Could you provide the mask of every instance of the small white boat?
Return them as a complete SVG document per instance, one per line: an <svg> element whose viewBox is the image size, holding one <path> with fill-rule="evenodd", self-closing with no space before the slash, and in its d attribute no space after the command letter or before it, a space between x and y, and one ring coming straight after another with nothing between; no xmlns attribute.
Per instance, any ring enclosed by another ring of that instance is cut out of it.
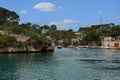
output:
<svg viewBox="0 0 120 80"><path fill-rule="evenodd" d="M60 45L58 45L57 48L60 49L63 47Z"/></svg>

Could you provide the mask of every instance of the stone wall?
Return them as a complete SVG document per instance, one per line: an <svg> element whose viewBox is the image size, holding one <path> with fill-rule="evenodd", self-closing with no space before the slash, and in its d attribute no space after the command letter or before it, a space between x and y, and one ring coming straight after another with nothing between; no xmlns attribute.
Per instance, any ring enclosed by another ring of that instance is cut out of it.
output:
<svg viewBox="0 0 120 80"><path fill-rule="evenodd" d="M120 48L120 41L103 41L102 44L102 48Z"/></svg>

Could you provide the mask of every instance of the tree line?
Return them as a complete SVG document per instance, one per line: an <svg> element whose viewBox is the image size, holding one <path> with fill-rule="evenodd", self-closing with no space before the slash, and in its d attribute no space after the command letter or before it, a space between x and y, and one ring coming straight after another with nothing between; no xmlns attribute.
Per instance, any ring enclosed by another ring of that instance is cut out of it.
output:
<svg viewBox="0 0 120 80"><path fill-rule="evenodd" d="M107 24L103 24L97 25L93 25L89 27L79 28L78 32L81 32L87 35L80 41L82 42L81 45L89 45L87 44L94 45L101 45L101 41L102 41L104 37L111 37L116 38L114 37L120 36L120 25L115 25L114 23L111 23Z"/></svg>
<svg viewBox="0 0 120 80"><path fill-rule="evenodd" d="M67 30L57 30L57 26L55 25L43 25L41 26L37 24L33 24L29 22L25 23L19 24L20 17L19 16L16 12L0 7L0 28L1 34L3 30L7 35L4 35L0 34L0 46L11 45L9 46L17 44L14 42L17 42L14 37L13 37L8 34L16 34L24 36L26 36L30 37L29 41L28 42L30 43L38 41L38 40L43 41L48 41L57 45L59 44L59 40L63 40L62 45L65 46L73 44L71 45L93 45L93 44L97 45L101 45L101 39L106 36L117 37L115 36L120 36L120 25L115 25L114 23L104 24L97 25L93 25L89 27L80 27L78 31L76 32L71 29ZM72 40L74 39L78 39L77 42L73 42ZM81 33L79 35L75 34L77 33Z"/></svg>

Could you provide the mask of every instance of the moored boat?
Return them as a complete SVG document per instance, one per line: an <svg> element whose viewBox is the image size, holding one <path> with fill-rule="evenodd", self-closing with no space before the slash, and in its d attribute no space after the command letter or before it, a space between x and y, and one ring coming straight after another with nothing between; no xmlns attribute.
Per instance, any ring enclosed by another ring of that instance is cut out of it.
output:
<svg viewBox="0 0 120 80"><path fill-rule="evenodd" d="M57 48L60 49L63 47L60 45L58 45Z"/></svg>

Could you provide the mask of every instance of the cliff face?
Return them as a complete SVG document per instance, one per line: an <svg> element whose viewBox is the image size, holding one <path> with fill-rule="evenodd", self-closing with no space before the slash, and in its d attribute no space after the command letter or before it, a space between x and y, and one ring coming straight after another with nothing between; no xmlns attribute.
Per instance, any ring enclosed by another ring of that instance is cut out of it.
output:
<svg viewBox="0 0 120 80"><path fill-rule="evenodd" d="M21 42L25 42L30 38L28 36L24 36L15 34L11 34L9 35L13 37L17 40L15 41Z"/></svg>
<svg viewBox="0 0 120 80"><path fill-rule="evenodd" d="M37 52L53 52L54 51L54 47L50 46L49 46L44 47L38 46L37 47L33 45L21 45L23 46L15 47L0 47L0 53L19 53L24 52L24 53Z"/></svg>
<svg viewBox="0 0 120 80"><path fill-rule="evenodd" d="M16 41L14 45L6 46L0 46L0 53L18 53L25 52L23 53L37 52L50 52L54 51L54 47L51 46L50 41L44 42L46 41L41 41L41 39L39 39L32 41L29 39L29 37L17 35L13 35L13 33L11 36L15 37L17 41L17 43Z"/></svg>
<svg viewBox="0 0 120 80"><path fill-rule="evenodd" d="M15 52L19 53L24 52L24 53L35 52L49 52L54 51L54 46L53 48L49 40L43 41L42 40L38 38L34 40L29 39L29 37L18 35L14 35L12 34L11 36L15 37L17 41L16 42L12 41L12 45L3 45L5 46L1 45L0 48L0 53L17 53Z"/></svg>

